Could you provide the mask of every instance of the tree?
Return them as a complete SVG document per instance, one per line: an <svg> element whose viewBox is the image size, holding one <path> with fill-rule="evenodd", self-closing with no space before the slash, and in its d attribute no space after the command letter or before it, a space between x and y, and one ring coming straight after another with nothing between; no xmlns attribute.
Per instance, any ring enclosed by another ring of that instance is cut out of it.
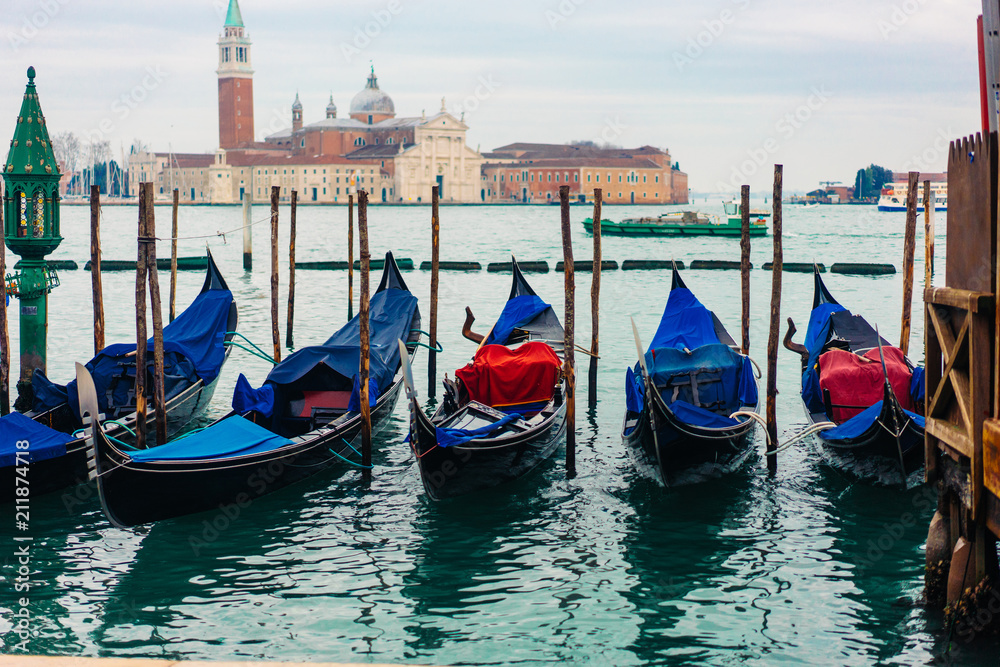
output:
<svg viewBox="0 0 1000 667"><path fill-rule="evenodd" d="M52 146L56 159L62 166L63 172L69 174L71 178L71 186L78 169L81 156L82 148L81 142L77 135L70 131L64 131L57 134L52 137Z"/></svg>
<svg viewBox="0 0 1000 667"><path fill-rule="evenodd" d="M877 200L882 188L885 184L893 182L893 174L892 170L873 164L860 170L856 174L854 198L858 200Z"/></svg>

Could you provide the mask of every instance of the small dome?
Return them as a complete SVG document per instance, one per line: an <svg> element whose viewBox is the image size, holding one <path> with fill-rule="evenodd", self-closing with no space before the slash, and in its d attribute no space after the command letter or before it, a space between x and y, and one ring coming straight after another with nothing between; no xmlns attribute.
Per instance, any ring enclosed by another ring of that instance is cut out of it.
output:
<svg viewBox="0 0 1000 667"><path fill-rule="evenodd" d="M292 110L295 111L301 111L303 107L300 101L298 92L297 94L296 92L296 97L294 102L292 106Z"/></svg>
<svg viewBox="0 0 1000 667"><path fill-rule="evenodd" d="M383 114L395 115L394 104L388 95L379 89L376 76L373 69L368 79L366 87L353 98L350 107L350 115Z"/></svg>
<svg viewBox="0 0 1000 667"><path fill-rule="evenodd" d="M337 108L334 102L332 94L331 94L329 103L326 108L326 112L327 118L336 118Z"/></svg>

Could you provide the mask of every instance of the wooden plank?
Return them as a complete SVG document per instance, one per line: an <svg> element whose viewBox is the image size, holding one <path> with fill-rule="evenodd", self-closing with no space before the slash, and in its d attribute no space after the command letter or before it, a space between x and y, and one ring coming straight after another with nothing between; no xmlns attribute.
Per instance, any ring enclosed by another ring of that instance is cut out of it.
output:
<svg viewBox="0 0 1000 667"><path fill-rule="evenodd" d="M925 431L961 455L971 459L974 454L974 445L968 434L949 422L929 417L926 421Z"/></svg>
<svg viewBox="0 0 1000 667"><path fill-rule="evenodd" d="M994 205L996 188L996 139L994 134L984 139L979 133L951 143L949 154L948 169L949 179L949 220L962 222L950 225L946 249L945 282L949 287L991 293L996 281L996 210Z"/></svg>
<svg viewBox="0 0 1000 667"><path fill-rule="evenodd" d="M970 339L968 360L969 364L970 427L973 440L974 452L972 463L973 494L972 517L977 523L980 531L983 527L981 519L983 511L984 471L983 438L983 424L992 407L993 378L992 364L993 340L991 334L993 319L992 314L987 318L984 314L973 316L969 334ZM982 547L982 541L978 541L977 545ZM982 553L976 557L981 561ZM983 563L979 562L978 567L982 567Z"/></svg>
<svg viewBox="0 0 1000 667"><path fill-rule="evenodd" d="M904 355L908 355L911 324L911 315L913 291L917 209L919 172L911 171L908 177L908 191L904 246L903 271L904 284L901 323L901 337L900 348Z"/></svg>
<svg viewBox="0 0 1000 667"><path fill-rule="evenodd" d="M1000 420L994 419L984 421L983 430L983 481L985 488L993 494L1000 495Z"/></svg>
<svg viewBox="0 0 1000 667"><path fill-rule="evenodd" d="M90 202L91 224L91 258L93 309L94 315L94 355L105 347L105 324L101 264L100 217L100 199L99 186L93 185L91 189ZM0 279L5 274L0 271Z"/></svg>
<svg viewBox="0 0 1000 667"><path fill-rule="evenodd" d="M572 243L569 196L569 186L560 186L561 219L561 231L564 260L564 351L564 375L566 382L566 467L569 478L575 476L575 459L576 429L575 398L576 374L574 350L575 346L575 266Z"/></svg>
<svg viewBox="0 0 1000 667"><path fill-rule="evenodd" d="M937 287L925 290L924 302L937 305L957 308L975 313L981 312L992 309L993 299L992 293L979 292L949 287Z"/></svg>

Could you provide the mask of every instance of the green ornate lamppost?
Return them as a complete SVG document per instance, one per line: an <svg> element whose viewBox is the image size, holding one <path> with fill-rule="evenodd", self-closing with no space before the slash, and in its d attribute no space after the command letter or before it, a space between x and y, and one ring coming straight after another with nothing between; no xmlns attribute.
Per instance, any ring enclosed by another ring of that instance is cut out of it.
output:
<svg viewBox="0 0 1000 667"><path fill-rule="evenodd" d="M60 245L59 171L34 83L35 69L29 66L27 85L7 159L3 166L4 235L6 246L22 258L14 267L15 272L6 276L8 292L20 301L20 374L17 386L19 396L14 407L19 410L30 409L33 395L29 388L35 368L45 372L46 365L47 313L47 294L59 284L57 275L44 258Z"/></svg>

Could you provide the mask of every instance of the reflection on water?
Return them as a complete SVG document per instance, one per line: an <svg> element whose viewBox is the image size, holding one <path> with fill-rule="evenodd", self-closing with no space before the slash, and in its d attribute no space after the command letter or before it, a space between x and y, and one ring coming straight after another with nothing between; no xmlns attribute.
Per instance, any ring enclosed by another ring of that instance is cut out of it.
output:
<svg viewBox="0 0 1000 667"><path fill-rule="evenodd" d="M388 427L377 438L371 484L346 465L239 509L196 515L123 532L109 527L93 494L67 504L61 494L31 499L33 652L212 659L338 660L527 665L556 662L631 665L677 662L821 662L852 664L928 662L945 651L940 616L919 606L926 527L934 502L924 489L874 486L829 469L807 444L782 453L777 475L770 477L756 453L735 475L666 490L636 473L620 440L624 369L635 360L629 317L643 332L655 329L670 285L667 272L615 271L603 275L599 402L586 408L586 370L580 375L577 477L567 481L561 452L523 481L479 496L435 504L426 499L404 434L408 417L402 400ZM873 207L785 209L785 259L790 262L863 261L901 264L903 215L878 214ZM503 261L513 251L521 260L561 260L558 212L554 207L442 208L442 260ZM484 272L442 274L439 373L464 365L475 347L459 335L466 305L473 307L482 329L498 314L509 290L509 276ZM49 375L60 382L71 378L73 362L91 357L89 274L65 271L51 299ZM254 227L257 266L245 275L238 238L208 240L241 308L241 332L260 344L270 340L267 227ZM323 340L346 320L346 272L297 272L295 342L303 345ZM898 335L901 276L866 278L827 274L826 283L842 301L880 326L888 340ZM428 209L374 208L370 213L373 257L389 250L419 262L430 257ZM607 259L737 259L739 243L723 239L608 239L603 240ZM346 210L299 207L298 260L346 259ZM686 282L732 331L739 331L739 281L736 272L686 271ZM134 338L132 274L104 275L108 342ZM784 439L806 423L798 401L798 356L779 357L779 414ZM105 258L134 258L135 208L104 209ZM268 371L267 363L234 350L206 420L225 412L238 372L259 384ZM240 208L192 207L180 211L182 237L239 226ZM82 260L88 255L86 207L63 209L64 240L55 258ZM14 607L12 519L0 523L4 580L0 585L0 631L8 632ZM752 356L763 362L771 275L753 272ZM804 328L813 293L810 275L785 274L782 312ZM555 272L527 276L536 291L561 312L564 276ZM178 277L178 308L183 308L199 290L202 277L195 271ZM958 641L950 657L969 663L995 655L996 644L971 649ZM428 312L429 273L413 270L404 276ZM591 243L579 222L590 212L573 208L577 256L586 257ZM655 207L606 207L608 218L661 211ZM753 265L770 260L770 239L754 240ZM414 370L422 398L426 393L426 358L421 350ZM578 307L578 340L589 342L589 315ZM205 240L181 241L181 256L203 253ZM589 302L590 275L578 275L577 299ZM919 356L923 322L916 318L912 340Z"/></svg>

